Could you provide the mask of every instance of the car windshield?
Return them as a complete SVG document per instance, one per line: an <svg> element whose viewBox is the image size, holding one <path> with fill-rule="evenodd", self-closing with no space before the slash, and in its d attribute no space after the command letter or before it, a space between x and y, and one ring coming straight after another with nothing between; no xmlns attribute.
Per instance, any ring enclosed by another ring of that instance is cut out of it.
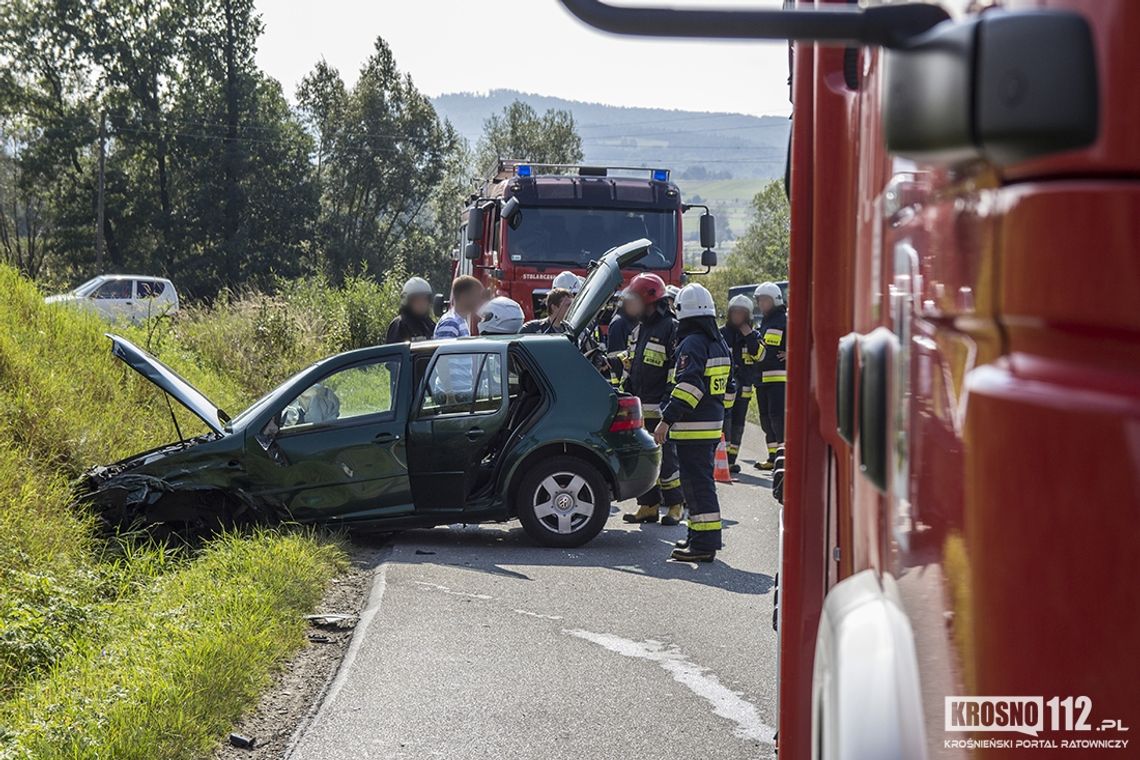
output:
<svg viewBox="0 0 1140 760"><path fill-rule="evenodd" d="M105 279L105 278L101 276L90 279L76 288L72 291L73 295L84 297L91 294Z"/></svg>
<svg viewBox="0 0 1140 760"><path fill-rule="evenodd" d="M649 254L631 266L650 269L670 269L675 264L677 245L677 212L673 210L646 210L540 207L523 207L518 228L507 232L507 252L513 264L547 264L584 268L614 246L646 237L654 243Z"/></svg>

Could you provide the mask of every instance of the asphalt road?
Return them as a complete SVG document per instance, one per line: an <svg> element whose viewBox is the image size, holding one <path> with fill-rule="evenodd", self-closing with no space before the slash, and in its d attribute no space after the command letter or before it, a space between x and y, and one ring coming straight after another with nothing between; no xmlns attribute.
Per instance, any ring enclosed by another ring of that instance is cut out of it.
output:
<svg viewBox="0 0 1140 760"><path fill-rule="evenodd" d="M292 748L290 760L359 760L363 758L559 759L770 758L775 717L775 635L771 629L771 589L777 561L777 505L770 495L769 480L750 467L763 439L758 427L749 426L739 483L719 486L726 545L713 566L666 562L671 542L683 535L684 527L628 526L615 513L598 539L574 551L534 547L516 523L491 526L454 526L403 533L394 538L375 572L374 586L350 648L323 705Z"/></svg>

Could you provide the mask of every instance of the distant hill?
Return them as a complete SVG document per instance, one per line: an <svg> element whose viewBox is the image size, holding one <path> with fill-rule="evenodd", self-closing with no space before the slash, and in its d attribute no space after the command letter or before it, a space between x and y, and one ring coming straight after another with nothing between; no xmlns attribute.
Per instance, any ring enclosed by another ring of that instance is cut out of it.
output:
<svg viewBox="0 0 1140 760"><path fill-rule="evenodd" d="M790 121L786 117L772 116L757 117L743 114L609 106L507 90L493 90L486 94L463 93L445 94L432 99L437 112L452 123L474 147L481 134L484 120L516 99L523 100L540 112L553 108L571 110L577 123L587 162L669 168L674 170L674 179L769 179L783 176Z"/></svg>

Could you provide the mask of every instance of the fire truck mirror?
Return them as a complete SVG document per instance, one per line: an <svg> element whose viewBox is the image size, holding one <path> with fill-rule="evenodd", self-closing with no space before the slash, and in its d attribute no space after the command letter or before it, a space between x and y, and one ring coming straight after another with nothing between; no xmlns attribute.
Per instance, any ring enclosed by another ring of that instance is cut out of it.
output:
<svg viewBox="0 0 1140 760"><path fill-rule="evenodd" d="M896 344L896 337L886 327L880 327L863 337L859 345L859 397L857 413L858 423L860 470L876 489L886 493L890 469L891 435L890 408L888 392Z"/></svg>
<svg viewBox="0 0 1140 760"><path fill-rule="evenodd" d="M717 256L716 252L710 249L705 249L701 255L701 265L707 268L712 267L717 265Z"/></svg>
<svg viewBox="0 0 1140 760"><path fill-rule="evenodd" d="M502 218L506 220L512 230L517 230L522 220L520 204L517 197L511 197L502 205L501 214Z"/></svg>
<svg viewBox="0 0 1140 760"><path fill-rule="evenodd" d="M436 317L440 317L444 314L446 305L445 296L441 293L435 293L433 299L433 310Z"/></svg>
<svg viewBox="0 0 1140 760"><path fill-rule="evenodd" d="M480 242L475 240L471 240L466 245L464 254L466 259L470 261L474 261L480 259L482 255L482 246Z"/></svg>
<svg viewBox="0 0 1140 760"><path fill-rule="evenodd" d="M700 243L703 248L710 249L716 246L715 218L712 214L706 213L700 216ZM712 265L715 265L715 254L714 260ZM706 264L703 260L701 264Z"/></svg>
<svg viewBox="0 0 1140 760"><path fill-rule="evenodd" d="M482 209L476 205L468 206L467 213L467 218L466 231L468 241L482 241L484 233L484 221ZM470 246L468 246L467 253L467 258L478 258L470 256Z"/></svg>

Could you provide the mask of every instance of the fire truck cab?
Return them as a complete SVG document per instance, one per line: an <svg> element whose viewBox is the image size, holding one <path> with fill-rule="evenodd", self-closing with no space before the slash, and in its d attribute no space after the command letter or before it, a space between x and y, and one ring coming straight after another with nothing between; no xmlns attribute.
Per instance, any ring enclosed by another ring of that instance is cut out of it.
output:
<svg viewBox="0 0 1140 760"><path fill-rule="evenodd" d="M541 317L553 277L566 270L582 276L609 248L644 237L654 242L649 254L623 272L623 286L638 273L652 270L668 284L682 285L687 277L683 252L683 214L691 208L704 209L700 218L702 263L706 267L716 264L714 219L705 205L683 203L679 189L670 181L668 169L540 164L502 159L470 200L461 217L459 244L454 253L454 275L468 274L479 278L495 295L510 297L520 304L528 318Z"/></svg>

